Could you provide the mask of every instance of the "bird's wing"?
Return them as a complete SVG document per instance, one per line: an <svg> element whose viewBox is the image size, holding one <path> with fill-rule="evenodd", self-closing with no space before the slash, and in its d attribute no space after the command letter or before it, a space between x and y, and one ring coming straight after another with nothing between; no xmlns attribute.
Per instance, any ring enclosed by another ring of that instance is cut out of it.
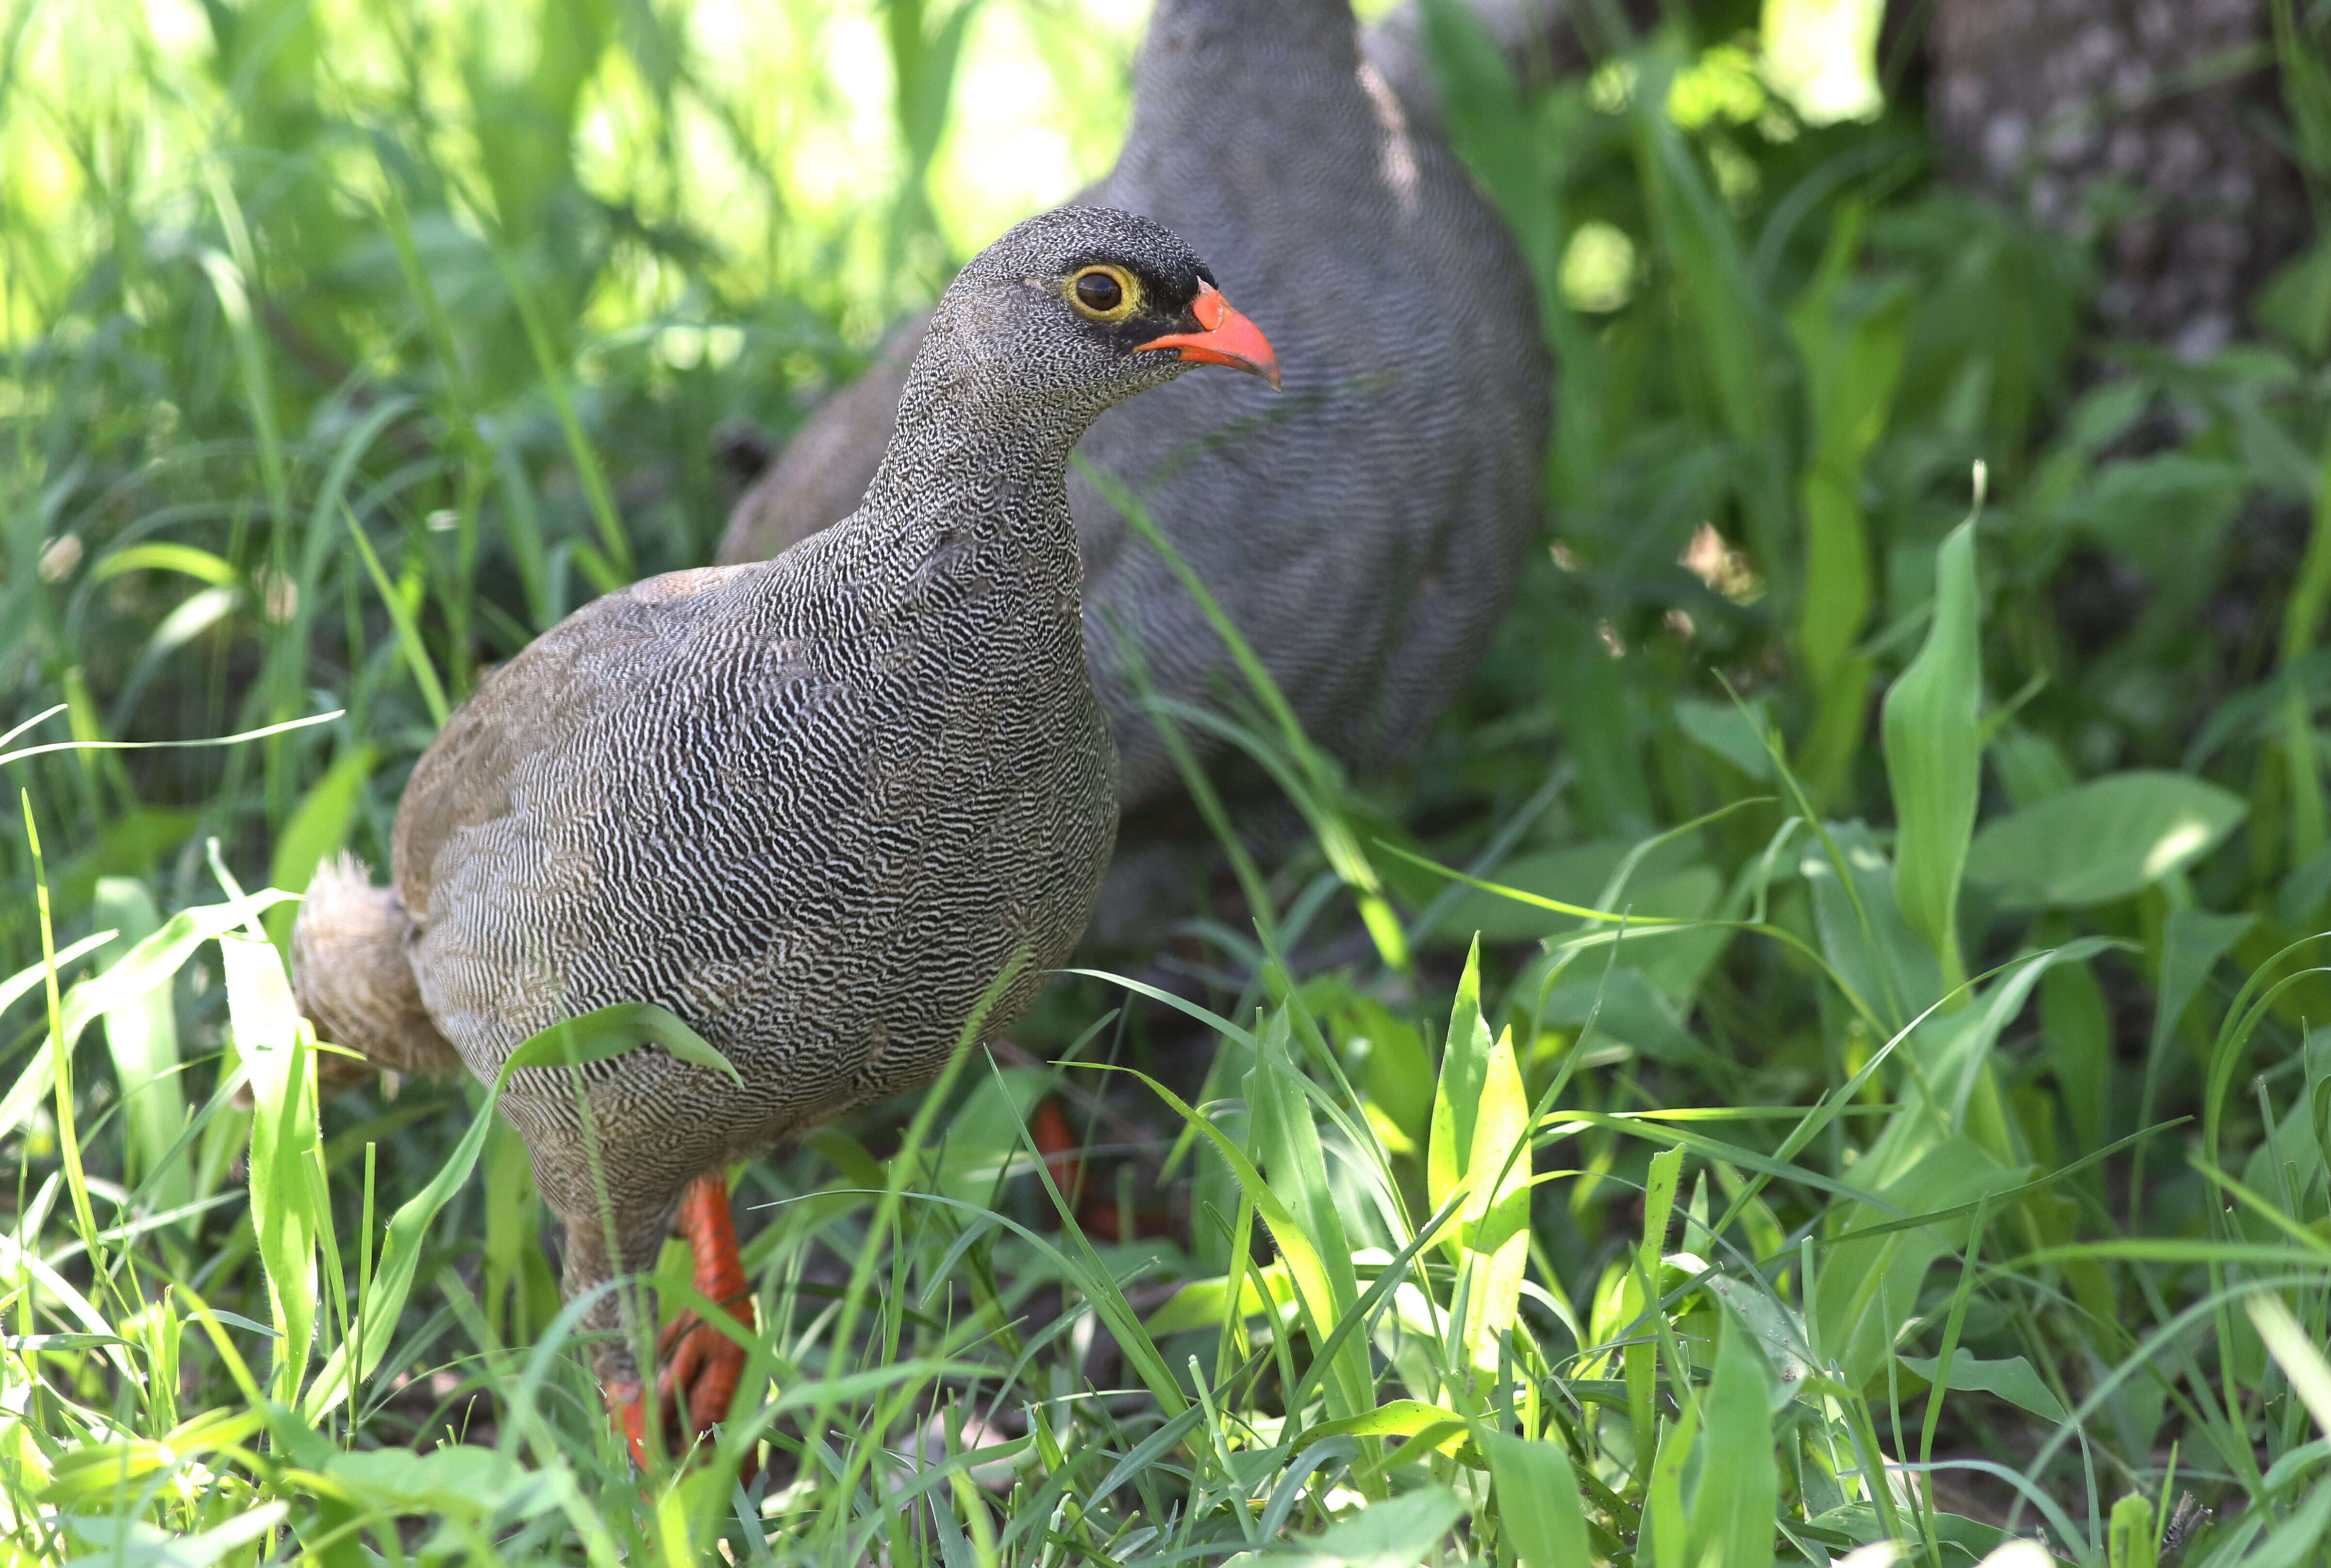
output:
<svg viewBox="0 0 2331 1568"><path fill-rule="evenodd" d="M649 578L584 606L486 676L469 699L452 717L410 776L394 828L393 878L417 925L430 925L430 895L442 872L439 858L459 832L508 814L514 776L528 758L559 747L607 706L634 689L674 609L723 584L742 568L709 568Z"/></svg>

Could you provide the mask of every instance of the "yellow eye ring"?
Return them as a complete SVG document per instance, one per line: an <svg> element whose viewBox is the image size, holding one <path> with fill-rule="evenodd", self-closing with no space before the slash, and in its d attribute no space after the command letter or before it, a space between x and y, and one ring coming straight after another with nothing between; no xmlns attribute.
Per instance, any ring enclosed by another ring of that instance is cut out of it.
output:
<svg viewBox="0 0 2331 1568"><path fill-rule="evenodd" d="M1070 303L1081 315L1096 321L1113 322L1127 318L1140 306L1141 291L1138 283L1127 271L1110 264L1093 264L1081 268L1069 279L1063 291Z"/></svg>

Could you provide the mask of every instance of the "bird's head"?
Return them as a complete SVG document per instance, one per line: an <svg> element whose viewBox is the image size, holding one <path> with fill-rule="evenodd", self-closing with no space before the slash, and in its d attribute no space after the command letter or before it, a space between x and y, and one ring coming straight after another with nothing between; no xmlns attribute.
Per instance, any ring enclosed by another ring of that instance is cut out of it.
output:
<svg viewBox="0 0 2331 1568"><path fill-rule="evenodd" d="M1277 389L1280 376L1275 354L1261 329L1224 298L1204 262L1173 233L1151 220L1113 208L1065 207L1031 218L1006 233L967 265L942 299L934 326L947 331L958 373L999 383L1023 398L1062 407L1101 407L1171 379L1193 364L1222 365L1259 375Z"/></svg>

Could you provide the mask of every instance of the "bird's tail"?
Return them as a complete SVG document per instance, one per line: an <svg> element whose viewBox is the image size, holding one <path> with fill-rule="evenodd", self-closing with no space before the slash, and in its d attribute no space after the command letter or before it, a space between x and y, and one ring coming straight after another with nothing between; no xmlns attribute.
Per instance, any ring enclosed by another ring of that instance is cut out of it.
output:
<svg viewBox="0 0 2331 1568"><path fill-rule="evenodd" d="M460 1075L464 1064L434 1024L424 1006L409 955L417 929L395 889L374 887L365 864L343 852L319 868L306 894L292 936L294 986L301 1010L315 1024L320 1040L361 1052L370 1068L328 1052L319 1055L319 1086L328 1093L355 1086L374 1068L433 1078Z"/></svg>

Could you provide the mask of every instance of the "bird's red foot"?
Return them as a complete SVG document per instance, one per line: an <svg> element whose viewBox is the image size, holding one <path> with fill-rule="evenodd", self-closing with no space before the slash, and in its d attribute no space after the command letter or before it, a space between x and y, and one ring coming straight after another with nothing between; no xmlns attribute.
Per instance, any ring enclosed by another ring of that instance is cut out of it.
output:
<svg viewBox="0 0 2331 1568"><path fill-rule="evenodd" d="M1049 1093L1037 1102L1029 1117L1029 1131L1033 1144L1042 1157L1055 1184L1072 1209L1080 1203L1082 1196L1083 1173L1079 1143L1056 1097Z"/></svg>
<svg viewBox="0 0 2331 1568"><path fill-rule="evenodd" d="M1081 1148L1056 1098L1048 1095L1037 1103L1029 1118L1031 1137L1081 1230L1093 1238L1108 1240L1133 1240L1122 1234L1123 1225L1118 1204L1098 1192L1086 1193ZM1174 1231L1170 1212L1161 1207L1138 1211L1134 1217L1135 1237L1166 1236Z"/></svg>
<svg viewBox="0 0 2331 1568"><path fill-rule="evenodd" d="M668 1326L659 1338L655 1409L670 1449L682 1452L727 1418L747 1362L746 1348L690 1311ZM724 1175L715 1173L692 1181L684 1194L673 1227L690 1241L694 1257L694 1284L699 1294L720 1305L748 1330L756 1321L751 1296L743 1274ZM611 1421L624 1436L635 1462L646 1468L645 1435L648 1409L643 1389L637 1382L610 1383L604 1391Z"/></svg>
<svg viewBox="0 0 2331 1568"><path fill-rule="evenodd" d="M747 1351L737 1341L690 1312L682 1315L665 1329L659 1345L658 1406L668 1430L685 1440L709 1434L715 1424L726 1420L747 1364ZM699 1293L721 1307L749 1330L755 1323L753 1302L744 1276L724 1176L716 1172L692 1181L683 1196L674 1228L690 1240L695 1259L694 1284Z"/></svg>
<svg viewBox="0 0 2331 1568"><path fill-rule="evenodd" d="M633 1462L642 1470L648 1468L648 1459L644 1449L646 1411L642 1387L637 1381L623 1380L604 1384L603 1394L611 1422L625 1440Z"/></svg>

